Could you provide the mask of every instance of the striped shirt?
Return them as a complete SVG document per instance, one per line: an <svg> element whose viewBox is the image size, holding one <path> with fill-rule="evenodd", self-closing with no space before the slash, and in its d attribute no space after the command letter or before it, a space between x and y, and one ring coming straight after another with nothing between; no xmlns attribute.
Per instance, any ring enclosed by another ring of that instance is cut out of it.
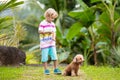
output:
<svg viewBox="0 0 120 80"><path fill-rule="evenodd" d="M47 47L55 46L56 28L55 28L55 24L52 21L51 23L47 22L46 20L44 20L40 23L40 25L39 25L39 31L44 32L44 34L40 34L40 48L47 48ZM52 32L52 33L47 33L47 32ZM45 32L46 32L46 33Z"/></svg>

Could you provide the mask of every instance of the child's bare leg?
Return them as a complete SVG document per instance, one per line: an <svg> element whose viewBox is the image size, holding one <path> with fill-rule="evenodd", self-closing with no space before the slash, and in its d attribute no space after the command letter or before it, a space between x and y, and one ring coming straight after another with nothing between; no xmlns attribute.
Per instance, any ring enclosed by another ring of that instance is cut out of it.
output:
<svg viewBox="0 0 120 80"><path fill-rule="evenodd" d="M48 69L47 68L47 62L43 62L44 69L44 73L47 75L51 74L50 73Z"/></svg>
<svg viewBox="0 0 120 80"><path fill-rule="evenodd" d="M48 69L47 68L47 62L43 62L44 70Z"/></svg>
<svg viewBox="0 0 120 80"><path fill-rule="evenodd" d="M53 64L54 69L56 69L58 64L58 62L59 61L55 60L54 59Z"/></svg>

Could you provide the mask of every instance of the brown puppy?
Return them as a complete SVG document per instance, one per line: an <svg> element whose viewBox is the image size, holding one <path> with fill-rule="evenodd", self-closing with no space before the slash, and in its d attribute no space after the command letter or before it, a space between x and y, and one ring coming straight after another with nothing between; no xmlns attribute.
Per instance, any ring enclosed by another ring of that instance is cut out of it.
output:
<svg viewBox="0 0 120 80"><path fill-rule="evenodd" d="M67 76L78 76L78 73L79 67L84 60L83 55L79 54L77 55L76 55L71 63L67 66L62 74L62 75Z"/></svg>

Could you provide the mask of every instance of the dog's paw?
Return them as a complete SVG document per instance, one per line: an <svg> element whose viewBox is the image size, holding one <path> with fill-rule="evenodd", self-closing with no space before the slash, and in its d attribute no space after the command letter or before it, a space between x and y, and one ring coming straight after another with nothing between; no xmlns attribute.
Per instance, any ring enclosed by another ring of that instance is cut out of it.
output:
<svg viewBox="0 0 120 80"><path fill-rule="evenodd" d="M72 73L71 76L76 76L76 74L74 73Z"/></svg>
<svg viewBox="0 0 120 80"><path fill-rule="evenodd" d="M61 73L63 74L61 75L66 76L66 72L65 71Z"/></svg>
<svg viewBox="0 0 120 80"><path fill-rule="evenodd" d="M78 72L76 75L77 76L79 76Z"/></svg>

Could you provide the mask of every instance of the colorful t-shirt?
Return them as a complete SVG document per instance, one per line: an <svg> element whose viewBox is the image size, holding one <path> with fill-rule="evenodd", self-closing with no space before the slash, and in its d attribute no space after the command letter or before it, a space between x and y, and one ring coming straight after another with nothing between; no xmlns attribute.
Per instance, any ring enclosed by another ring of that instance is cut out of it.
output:
<svg viewBox="0 0 120 80"><path fill-rule="evenodd" d="M50 23L45 20L44 20L40 23L39 27L39 31L44 32L53 32L51 33L40 34L40 48L45 48L53 46L55 46L55 41L56 31L55 24L52 22Z"/></svg>

